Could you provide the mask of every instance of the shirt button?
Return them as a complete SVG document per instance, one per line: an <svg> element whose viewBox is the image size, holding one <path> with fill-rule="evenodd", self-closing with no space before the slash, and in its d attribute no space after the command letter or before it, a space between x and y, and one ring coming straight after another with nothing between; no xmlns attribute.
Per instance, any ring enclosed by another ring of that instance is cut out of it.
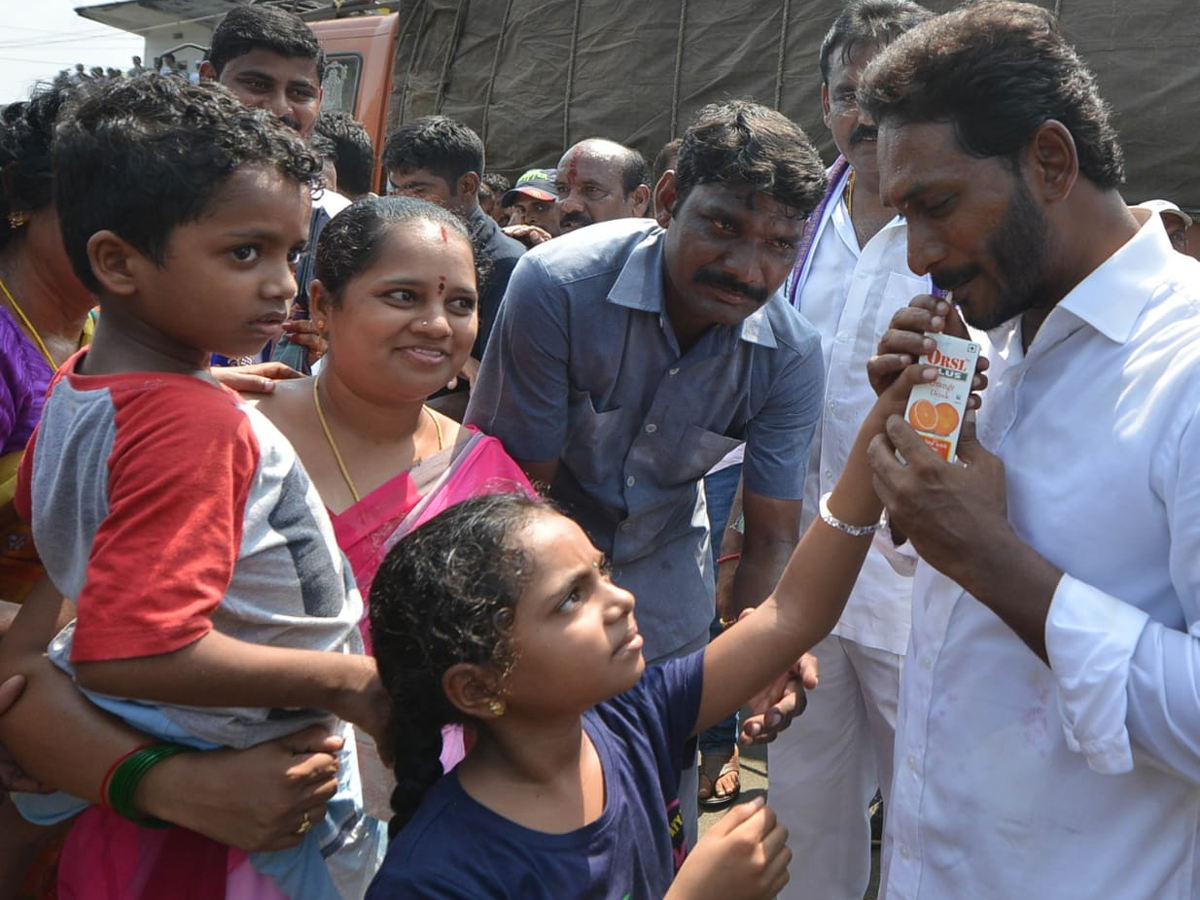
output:
<svg viewBox="0 0 1200 900"><path fill-rule="evenodd" d="M917 760L915 756L909 755L906 761L908 766L911 771L916 772L917 770Z"/></svg>
<svg viewBox="0 0 1200 900"><path fill-rule="evenodd" d="M619 530L623 532L628 532L632 527L632 523L626 521L619 524Z"/></svg>
<svg viewBox="0 0 1200 900"><path fill-rule="evenodd" d="M668 374L671 376L675 376L681 370L677 367L673 367L668 370Z"/></svg>
<svg viewBox="0 0 1200 900"><path fill-rule="evenodd" d="M830 400L827 404L827 409L832 412L836 407L836 401Z"/></svg>
<svg viewBox="0 0 1200 900"><path fill-rule="evenodd" d="M826 469L823 473L823 478L827 481L831 480L833 476L832 470Z"/></svg>
<svg viewBox="0 0 1200 900"><path fill-rule="evenodd" d="M626 480L627 487L632 487L635 485L636 481L635 477L629 476Z"/></svg>
<svg viewBox="0 0 1200 900"><path fill-rule="evenodd" d="M904 859L907 860L911 858L911 852L907 845L901 845L899 849L900 856Z"/></svg>
<svg viewBox="0 0 1200 900"><path fill-rule="evenodd" d="M932 667L932 659L927 655L921 657L920 662L923 669L930 670Z"/></svg>
<svg viewBox="0 0 1200 900"><path fill-rule="evenodd" d="M840 332L836 338L839 343L845 343L849 342L851 337L848 332Z"/></svg>
<svg viewBox="0 0 1200 900"><path fill-rule="evenodd" d="M658 430L658 426L652 423L646 425L644 429L645 433L650 434L654 434Z"/></svg>

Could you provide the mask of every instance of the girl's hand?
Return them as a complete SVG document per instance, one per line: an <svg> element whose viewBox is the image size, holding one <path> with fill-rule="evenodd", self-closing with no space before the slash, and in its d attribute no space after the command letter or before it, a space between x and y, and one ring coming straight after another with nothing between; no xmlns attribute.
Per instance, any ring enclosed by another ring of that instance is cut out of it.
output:
<svg viewBox="0 0 1200 900"><path fill-rule="evenodd" d="M766 900L776 895L789 881L787 868L792 856L786 845L788 832L762 798L734 807L712 826L685 861L664 900Z"/></svg>
<svg viewBox="0 0 1200 900"><path fill-rule="evenodd" d="M964 339L970 337L967 328L956 310L948 300L931 295L920 295L913 298L908 306L897 310L879 343L876 354L868 362L867 368L869 381L876 395L881 395L896 379L905 367L936 347L934 340L925 336L926 332L947 334ZM978 360L972 390L978 392L986 388L987 378L981 374L987 370L990 361L981 356ZM977 408L978 397L973 401Z"/></svg>

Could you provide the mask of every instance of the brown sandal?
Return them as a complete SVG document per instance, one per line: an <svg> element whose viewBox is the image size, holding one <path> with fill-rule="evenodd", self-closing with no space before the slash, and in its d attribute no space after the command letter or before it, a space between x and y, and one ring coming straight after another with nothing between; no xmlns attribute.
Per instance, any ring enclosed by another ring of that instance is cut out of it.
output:
<svg viewBox="0 0 1200 900"><path fill-rule="evenodd" d="M731 754L716 753L707 755L702 754L699 769L698 803L700 807L711 810L725 808L734 802L740 794L740 771L739 752L736 746ZM733 776L732 789L722 796L716 793L718 787L725 776Z"/></svg>

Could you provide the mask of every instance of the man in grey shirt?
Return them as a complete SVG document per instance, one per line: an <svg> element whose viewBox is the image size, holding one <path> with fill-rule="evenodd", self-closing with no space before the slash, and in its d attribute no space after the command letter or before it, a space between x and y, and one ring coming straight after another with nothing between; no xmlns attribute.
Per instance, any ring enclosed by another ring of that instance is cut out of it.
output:
<svg viewBox="0 0 1200 900"><path fill-rule="evenodd" d="M677 656L705 645L713 613L713 573L702 478L737 442L746 441L743 500L745 535L733 593L740 606L756 606L774 586L796 542L805 468L823 397L823 364L818 335L777 293L794 262L803 221L823 195L825 180L819 157L799 127L777 112L737 100L707 107L684 136L677 167L657 190L657 224L636 218L605 222L541 245L522 258L513 272L465 419L500 440L533 480L549 485L551 495L613 561L613 580L635 593L647 661Z"/></svg>

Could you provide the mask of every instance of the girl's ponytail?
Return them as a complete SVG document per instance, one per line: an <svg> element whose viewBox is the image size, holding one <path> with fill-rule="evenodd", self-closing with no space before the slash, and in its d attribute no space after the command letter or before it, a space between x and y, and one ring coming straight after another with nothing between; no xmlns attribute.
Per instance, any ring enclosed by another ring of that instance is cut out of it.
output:
<svg viewBox="0 0 1200 900"><path fill-rule="evenodd" d="M389 823L389 839L394 838L413 816L424 796L444 773L440 759L442 748L442 722L448 718L445 712L417 693L401 691L399 695L395 694L393 743L395 755L394 770L396 785L390 800L394 814Z"/></svg>

